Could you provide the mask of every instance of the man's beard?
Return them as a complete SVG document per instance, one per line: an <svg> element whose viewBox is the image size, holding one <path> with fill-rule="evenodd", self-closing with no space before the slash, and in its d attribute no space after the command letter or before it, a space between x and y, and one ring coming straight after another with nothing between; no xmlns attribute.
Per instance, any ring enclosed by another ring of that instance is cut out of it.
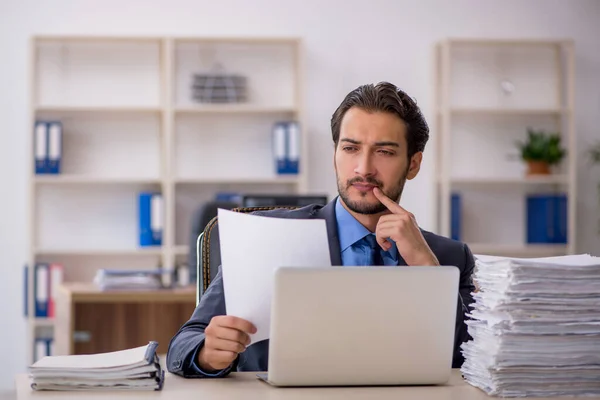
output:
<svg viewBox="0 0 600 400"><path fill-rule="evenodd" d="M370 177L364 178L358 177L348 180L344 185L338 178L337 181L339 194L345 205L352 211L356 213L368 215L378 214L388 210L386 206L379 201L374 204L364 201L355 201L351 200L348 190L354 183L366 183L377 186L387 197L396 202L399 202L406 180L406 173L401 176L400 180L396 186L384 191L382 187L384 185L379 181ZM368 192L359 193L363 199L370 193Z"/></svg>

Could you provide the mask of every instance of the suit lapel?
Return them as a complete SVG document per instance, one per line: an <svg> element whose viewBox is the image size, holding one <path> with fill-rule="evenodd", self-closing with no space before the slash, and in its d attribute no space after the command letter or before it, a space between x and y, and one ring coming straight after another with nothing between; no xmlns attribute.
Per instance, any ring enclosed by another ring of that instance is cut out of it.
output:
<svg viewBox="0 0 600 400"><path fill-rule="evenodd" d="M342 266L339 238L338 236L337 221L335 211L337 197L316 212L316 217L319 218L325 219L326 223L328 238L331 262L332 266Z"/></svg>

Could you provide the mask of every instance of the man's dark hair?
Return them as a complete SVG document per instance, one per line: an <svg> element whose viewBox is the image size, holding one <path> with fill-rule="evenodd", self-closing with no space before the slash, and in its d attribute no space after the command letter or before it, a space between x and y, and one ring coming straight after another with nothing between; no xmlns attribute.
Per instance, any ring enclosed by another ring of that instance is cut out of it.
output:
<svg viewBox="0 0 600 400"><path fill-rule="evenodd" d="M429 128L427 123L415 101L403 91L398 88L394 85L388 82L381 82L375 85L371 84L363 85L355 89L348 94L334 113L331 120L331 125L333 140L336 147L339 141L340 129L342 120L347 111L354 106L369 112L384 112L391 113L396 115L405 122L407 129L406 139L407 141L407 152L409 160L416 153L424 150L426 144L429 138Z"/></svg>

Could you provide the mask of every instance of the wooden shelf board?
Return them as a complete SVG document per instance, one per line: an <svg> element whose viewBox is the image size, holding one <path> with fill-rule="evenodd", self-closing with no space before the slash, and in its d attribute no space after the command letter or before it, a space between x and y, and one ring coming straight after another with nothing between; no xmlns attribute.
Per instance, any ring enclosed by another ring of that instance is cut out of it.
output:
<svg viewBox="0 0 600 400"><path fill-rule="evenodd" d="M187 245L179 245L174 247L174 254L177 255L186 255L189 253L190 249L191 248Z"/></svg>
<svg viewBox="0 0 600 400"><path fill-rule="evenodd" d="M124 177L99 177L80 175L56 174L58 175L48 174L36 174L33 181L37 184L51 184L62 185L66 184L73 185L108 184L160 184L161 180L158 178L146 178Z"/></svg>
<svg viewBox="0 0 600 400"><path fill-rule="evenodd" d="M175 113L180 115L189 114L225 114L229 113L236 114L264 114L287 113L295 113L299 111L295 108L291 107L265 106L249 104L207 104L204 105L176 106L174 109Z"/></svg>
<svg viewBox="0 0 600 400"><path fill-rule="evenodd" d="M471 250L474 254L497 255L503 256L526 257L548 257L568 254L568 245L564 244L532 244L520 245L484 243L467 243Z"/></svg>
<svg viewBox="0 0 600 400"><path fill-rule="evenodd" d="M50 327L54 326L55 319L51 318L37 317L32 319L33 323L34 326L39 327Z"/></svg>
<svg viewBox="0 0 600 400"><path fill-rule="evenodd" d="M481 178L451 178L449 183L457 185L466 186L471 185L475 186L480 185L536 185L559 184L568 184L569 180L567 175L561 175L554 175L531 177L501 178L497 177ZM438 183L442 183L442 180L438 178Z"/></svg>
<svg viewBox="0 0 600 400"><path fill-rule="evenodd" d="M296 45L301 42L301 38L295 37L254 37L250 36L240 37L212 37L208 36L204 37L187 37L181 36L172 38L176 44L185 43L201 43L234 44L247 44L251 45L262 44L281 44Z"/></svg>
<svg viewBox="0 0 600 400"><path fill-rule="evenodd" d="M449 38L446 42L452 45L468 45L495 46L493 45L502 46L556 46L569 44L573 42L571 39L557 39L553 40L549 39L531 39L527 38L501 39L489 38L491 39L481 38L474 39L472 38Z"/></svg>
<svg viewBox="0 0 600 400"><path fill-rule="evenodd" d="M39 113L63 113L67 114L76 113L160 113L163 109L158 106L154 107L150 106L110 106L112 105L104 106L63 106L59 105L57 106L39 106L35 107L35 111Z"/></svg>
<svg viewBox="0 0 600 400"><path fill-rule="evenodd" d="M230 178L177 178L174 180L176 184L296 184L300 181L300 177L297 175L293 175L289 177L255 178L250 177L246 178L238 178L234 177Z"/></svg>
<svg viewBox="0 0 600 400"><path fill-rule="evenodd" d="M69 293L73 302L112 303L126 302L135 303L172 302L190 301L195 303L196 289L195 284L187 287L168 289L150 289L128 290L122 289L104 290L92 283L70 282L62 285L59 290Z"/></svg>
<svg viewBox="0 0 600 400"><path fill-rule="evenodd" d="M565 109L555 108L498 108L457 107L453 107L449 110L451 114L460 115L472 115L476 114L487 115L508 115L506 116L514 115L518 116L525 115L560 115L569 112Z"/></svg>
<svg viewBox="0 0 600 400"><path fill-rule="evenodd" d="M148 247L150 248L124 249L36 249L35 254L39 256L139 256L143 255L150 256L160 256L162 253L162 247Z"/></svg>
<svg viewBox="0 0 600 400"><path fill-rule="evenodd" d="M66 43L93 42L107 42L130 43L162 43L163 37L139 36L124 37L118 36L84 35L78 36L45 35L41 35L39 36L34 36L33 39L36 43L61 42Z"/></svg>

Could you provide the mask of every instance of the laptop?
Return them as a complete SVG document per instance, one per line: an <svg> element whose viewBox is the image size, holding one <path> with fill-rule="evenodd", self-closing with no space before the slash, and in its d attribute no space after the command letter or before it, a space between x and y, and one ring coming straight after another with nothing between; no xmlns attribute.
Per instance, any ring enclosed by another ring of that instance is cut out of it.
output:
<svg viewBox="0 0 600 400"><path fill-rule="evenodd" d="M257 376L273 386L360 386L383 385L431 385L447 383L451 374L459 282L459 269L453 266L429 267L289 267L276 269L271 314L268 373Z"/></svg>

